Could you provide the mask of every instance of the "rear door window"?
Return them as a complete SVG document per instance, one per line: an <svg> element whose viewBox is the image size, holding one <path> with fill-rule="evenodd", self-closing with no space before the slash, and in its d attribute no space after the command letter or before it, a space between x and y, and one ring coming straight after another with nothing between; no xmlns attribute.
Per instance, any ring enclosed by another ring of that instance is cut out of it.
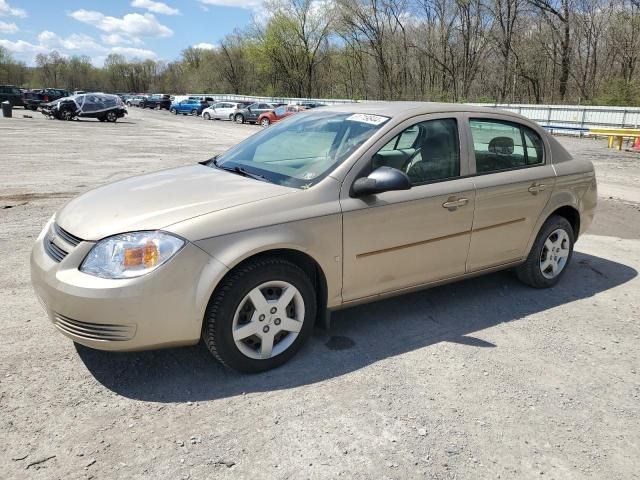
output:
<svg viewBox="0 0 640 480"><path fill-rule="evenodd" d="M531 129L522 125L507 121L484 119L470 119L470 125L474 147L477 174L490 173L538 165L544 162L544 149L541 137Z"/></svg>

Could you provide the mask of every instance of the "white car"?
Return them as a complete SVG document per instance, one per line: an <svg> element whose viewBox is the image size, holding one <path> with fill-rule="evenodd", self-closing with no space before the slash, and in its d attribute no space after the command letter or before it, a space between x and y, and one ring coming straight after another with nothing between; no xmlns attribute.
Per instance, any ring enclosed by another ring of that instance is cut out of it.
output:
<svg viewBox="0 0 640 480"><path fill-rule="evenodd" d="M244 104L232 102L218 102L207 108L202 112L202 116L205 120L218 119L227 119L232 120L234 114L237 109L244 108Z"/></svg>

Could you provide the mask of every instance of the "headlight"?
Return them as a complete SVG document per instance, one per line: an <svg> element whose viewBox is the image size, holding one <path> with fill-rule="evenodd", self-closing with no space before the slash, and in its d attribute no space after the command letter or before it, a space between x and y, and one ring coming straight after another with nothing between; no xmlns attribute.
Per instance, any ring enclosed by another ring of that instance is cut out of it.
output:
<svg viewBox="0 0 640 480"><path fill-rule="evenodd" d="M133 278L149 273L168 261L172 257L184 246L185 241L168 233L159 231L147 231L121 234L106 238L100 241L93 247L84 260L80 268L82 272L102 278L115 279Z"/></svg>

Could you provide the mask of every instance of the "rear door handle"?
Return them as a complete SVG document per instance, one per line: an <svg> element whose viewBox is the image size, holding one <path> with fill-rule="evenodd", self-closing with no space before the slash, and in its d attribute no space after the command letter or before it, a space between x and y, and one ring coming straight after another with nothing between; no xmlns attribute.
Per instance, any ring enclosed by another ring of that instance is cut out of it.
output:
<svg viewBox="0 0 640 480"><path fill-rule="evenodd" d="M536 194L546 189L546 185L542 184L538 184L534 183L528 189L529 192L535 195Z"/></svg>
<svg viewBox="0 0 640 480"><path fill-rule="evenodd" d="M465 198L450 197L447 201L442 204L443 208L446 208L452 211L467 204L469 200Z"/></svg>

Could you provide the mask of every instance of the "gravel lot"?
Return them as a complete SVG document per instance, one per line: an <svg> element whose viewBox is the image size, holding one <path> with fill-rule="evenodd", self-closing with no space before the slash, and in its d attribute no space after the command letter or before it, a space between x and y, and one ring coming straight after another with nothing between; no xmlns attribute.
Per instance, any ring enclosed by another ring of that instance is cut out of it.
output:
<svg viewBox="0 0 640 480"><path fill-rule="evenodd" d="M46 120L39 113L28 119L17 109L12 120L0 118L0 328L0 477L10 479L146 479L217 478L480 479L485 478L640 479L640 241L640 154L608 150L604 141L561 138L572 153L589 157L596 164L601 198L598 215L590 232L579 240L574 259L563 281L553 290L537 291L523 286L508 271L338 312L329 331L318 331L291 364L265 374L249 376L227 371L217 364L203 346L129 354L104 353L77 346L53 330L31 290L27 261L33 240L51 214L72 197L95 186L134 174L202 161L256 131L256 127L134 109L125 121L106 125L93 120L68 122Z"/></svg>

